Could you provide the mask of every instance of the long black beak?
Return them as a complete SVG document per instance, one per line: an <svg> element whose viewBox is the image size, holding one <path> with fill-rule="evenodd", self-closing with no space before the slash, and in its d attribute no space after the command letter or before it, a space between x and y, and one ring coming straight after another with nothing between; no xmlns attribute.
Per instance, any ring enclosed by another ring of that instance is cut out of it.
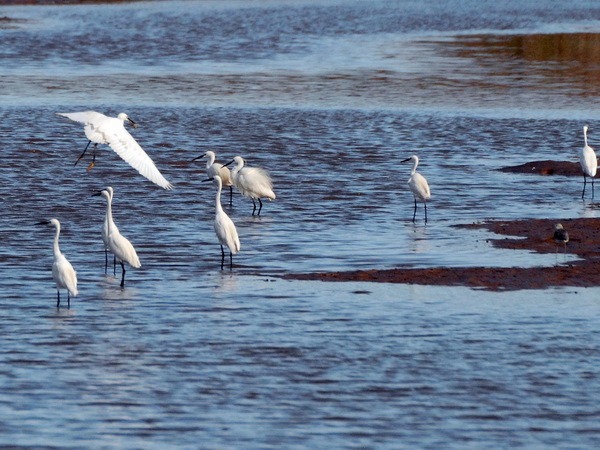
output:
<svg viewBox="0 0 600 450"><path fill-rule="evenodd" d="M207 182L212 181L215 179L213 178L209 178L207 179L201 180L201 182Z"/></svg>
<svg viewBox="0 0 600 450"><path fill-rule="evenodd" d="M222 165L222 167L226 167L232 164L235 160L231 160L231 161L227 163Z"/></svg>
<svg viewBox="0 0 600 450"><path fill-rule="evenodd" d="M99 191L98 191L92 194L91 196L101 196L102 194L102 190L101 190Z"/></svg>
<svg viewBox="0 0 600 450"><path fill-rule="evenodd" d="M36 222L35 225L47 225L51 222L48 220L41 220L43 221Z"/></svg>
<svg viewBox="0 0 600 450"><path fill-rule="evenodd" d="M137 123L130 118L128 118L129 123L131 124L133 128L137 128L138 127Z"/></svg>
<svg viewBox="0 0 600 450"><path fill-rule="evenodd" d="M192 162L204 157L205 157L205 155L201 155L197 157L192 159L190 162Z"/></svg>
<svg viewBox="0 0 600 450"><path fill-rule="evenodd" d="M411 160L411 158L407 158L407 159L401 161L401 163L407 162Z"/></svg>

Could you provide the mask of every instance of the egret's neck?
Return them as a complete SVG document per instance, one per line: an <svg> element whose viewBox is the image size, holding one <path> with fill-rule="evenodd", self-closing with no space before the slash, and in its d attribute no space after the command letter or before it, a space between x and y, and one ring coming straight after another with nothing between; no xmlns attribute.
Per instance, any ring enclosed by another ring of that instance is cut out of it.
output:
<svg viewBox="0 0 600 450"><path fill-rule="evenodd" d="M218 185L215 201L216 212L218 213L223 211L221 204L221 196L222 186L220 182Z"/></svg>
<svg viewBox="0 0 600 450"><path fill-rule="evenodd" d="M208 158L206 166L207 169L211 167L214 164L216 157L215 155L209 155Z"/></svg>
<svg viewBox="0 0 600 450"><path fill-rule="evenodd" d="M60 254L59 244L60 226L61 225L56 225L55 235L54 238L53 247L54 255L56 256Z"/></svg>
<svg viewBox="0 0 600 450"><path fill-rule="evenodd" d="M111 200L108 196L107 198L106 219L107 220L108 228L109 235L112 231L113 222L112 215L112 202Z"/></svg>
<svg viewBox="0 0 600 450"><path fill-rule="evenodd" d="M416 172L417 167L419 163L418 159L417 161L416 159L413 164L413 166L411 171L411 175L414 175Z"/></svg>
<svg viewBox="0 0 600 450"><path fill-rule="evenodd" d="M587 128L584 128L584 145L587 146L588 146L587 137Z"/></svg>

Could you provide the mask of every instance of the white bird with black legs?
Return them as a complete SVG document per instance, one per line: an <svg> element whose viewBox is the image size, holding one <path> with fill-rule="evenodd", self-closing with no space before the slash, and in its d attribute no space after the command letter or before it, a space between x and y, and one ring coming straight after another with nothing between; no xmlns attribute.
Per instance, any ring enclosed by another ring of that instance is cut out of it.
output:
<svg viewBox="0 0 600 450"><path fill-rule="evenodd" d="M105 249L105 273L107 273L108 261L108 253L110 252L108 243L109 225L109 221L113 221L112 220L112 216L109 215L109 210L107 205L105 217L102 230L102 239L104 243ZM111 202L112 204L113 192L114 192L112 187L108 186L106 189L109 194ZM116 274L116 258L113 254L113 274ZM112 222L112 226L116 228L116 225Z"/></svg>
<svg viewBox="0 0 600 450"><path fill-rule="evenodd" d="M153 161L125 128L124 123L128 122L136 128L137 124L124 113L120 113L117 117L110 117L95 111L83 111L85 112L62 113L56 114L84 124L84 131L89 141L84 150L75 163L75 166L85 154L90 144L94 142L94 151L92 163L88 166L88 170L94 167L95 161L95 150L98 144L107 144L125 161L134 168L143 176L164 189L173 189L172 184L168 182L156 167Z"/></svg>
<svg viewBox="0 0 600 450"><path fill-rule="evenodd" d="M586 186L586 178L590 176L592 183L592 200L594 197L594 178L596 175L598 163L596 155L592 147L588 146L587 135L588 127L586 124L583 128L584 138L584 146L581 151L580 156L580 163L583 173L584 181L584 185L582 194L582 198L584 198Z"/></svg>
<svg viewBox="0 0 600 450"><path fill-rule="evenodd" d="M207 151L202 155L192 159L192 162L205 157L207 158L206 167L207 174L208 178L212 180L216 175L220 176L222 183L223 187L229 187L230 193L229 200L230 206L232 205L233 189L233 183L231 178L231 174L229 168L220 163L215 162L216 156L215 152L211 151Z"/></svg>
<svg viewBox="0 0 600 450"><path fill-rule="evenodd" d="M221 203L222 181L219 175L215 175L212 182L217 189L215 200L215 212L214 227L216 235L220 243L222 256L221 263L221 270L224 266L225 254L224 246L228 248L230 253L230 268L232 268L232 256L240 251L240 242L236 227L232 220L225 212L222 207Z"/></svg>
<svg viewBox="0 0 600 450"><path fill-rule="evenodd" d="M108 225L107 232L107 244L110 251L120 263L122 270L121 287L124 287L126 269L125 268L125 262L134 268L142 267L135 249L128 239L121 234L114 223L112 216L112 198L108 190L105 189L96 194L94 194L105 198L107 203L107 213L106 211Z"/></svg>
<svg viewBox="0 0 600 450"><path fill-rule="evenodd" d="M402 161L403 163L411 161L413 162L413 166L411 170L411 175L408 181L409 187L414 197L414 205L413 222L415 222L417 207L417 201L424 203L425 219L425 223L427 223L427 201L431 198L430 189L427 180L420 173L416 172L417 167L419 163L419 157L413 154L412 156Z"/></svg>
<svg viewBox="0 0 600 450"><path fill-rule="evenodd" d="M50 225L55 227L55 233L53 245L54 260L52 267L52 274L56 285L57 293L57 302L56 307L60 307L60 289L66 289L67 291L68 308L70 308L70 296L74 297L78 295L76 272L71 264L61 252L59 246L59 238L61 227L60 223L57 219L53 218L52 219L39 222L40 225Z"/></svg>
<svg viewBox="0 0 600 450"><path fill-rule="evenodd" d="M235 166L231 170L232 181L241 194L252 199L254 207L252 213L253 217L257 209L255 200L258 200L260 206L257 213L258 217L262 209L262 203L261 198L265 198L271 200L275 200L276 196L273 190L273 186L272 181L268 173L263 168L245 166L245 161L241 156L236 156L233 160L224 165L227 166L235 162Z"/></svg>

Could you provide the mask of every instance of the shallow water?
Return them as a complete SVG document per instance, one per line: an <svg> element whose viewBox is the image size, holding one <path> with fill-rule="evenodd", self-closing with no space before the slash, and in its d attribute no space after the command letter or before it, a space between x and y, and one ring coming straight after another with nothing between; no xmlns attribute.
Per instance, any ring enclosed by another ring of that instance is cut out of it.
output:
<svg viewBox="0 0 600 450"><path fill-rule="evenodd" d="M592 62L546 54L529 57L496 49L515 45L510 35L595 32L598 22L585 1L549 8L545 2L526 3L518 8L478 2L269 2L184 2L164 2L93 6L43 6L0 8L0 15L25 19L1 30L0 134L3 213L0 217L0 301L3 307L0 394L0 445L135 448L495 447L597 447L600 440L599 411L590 392L598 390L598 290L574 288L494 294L460 288L282 281L284 273L369 268L557 264L556 256L492 249L488 233L453 227L487 219L597 217L596 204L580 201L581 179L505 174L494 169L538 159L577 160L583 123L590 124L592 146L598 119ZM220 271L220 251L213 232L214 194L201 162L189 161L211 148L222 162L238 154L272 172L277 200L265 203L261 217L251 217L252 203L236 194L229 213L237 225L243 247L231 270ZM89 158L72 166L87 142L80 126L54 114L88 109L114 114L124 110L141 125L132 132L176 190L163 191L144 180L107 148L100 148L95 168L86 173ZM138 250L143 268L128 270L125 289L105 270L100 232L105 205L90 194L107 185L115 187L114 220ZM61 248L78 271L80 291L70 308L57 310L50 271L52 231L33 224L46 216L62 220ZM406 185L411 168L399 161L417 152L433 193L427 226L419 207L417 224L412 223L413 202ZM565 68L579 67L569 79ZM564 45L576 45L577 34Z"/></svg>

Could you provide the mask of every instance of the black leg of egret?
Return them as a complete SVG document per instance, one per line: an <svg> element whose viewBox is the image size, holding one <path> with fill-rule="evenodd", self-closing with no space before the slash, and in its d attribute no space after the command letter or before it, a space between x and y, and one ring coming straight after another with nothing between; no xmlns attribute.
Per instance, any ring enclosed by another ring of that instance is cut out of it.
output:
<svg viewBox="0 0 600 450"><path fill-rule="evenodd" d="M233 186L230 186L230 200L229 204L231 208L232 206L233 190Z"/></svg>
<svg viewBox="0 0 600 450"><path fill-rule="evenodd" d="M85 148L83 152L79 157L77 160L74 165L77 165L78 163L82 158L85 154L88 148L91 143L91 141L88 141L88 143Z"/></svg>
<svg viewBox="0 0 600 450"><path fill-rule="evenodd" d="M114 256L113 259L113 275L116 276L116 256Z"/></svg>
<svg viewBox="0 0 600 450"><path fill-rule="evenodd" d="M68 300L67 298L68 302L68 309L70 309L70 294L68 291Z"/></svg>
<svg viewBox="0 0 600 450"><path fill-rule="evenodd" d="M417 209L417 201L415 197L414 202L414 210L413 217L412 221L415 222L416 215Z"/></svg>
<svg viewBox="0 0 600 450"><path fill-rule="evenodd" d="M252 198L253 204L254 205L253 209L252 216L254 216L256 209L256 204L254 198Z"/></svg>
<svg viewBox="0 0 600 450"><path fill-rule="evenodd" d="M60 304L60 292L61 291L57 290L57 302L56 307L59 308Z"/></svg>
<svg viewBox="0 0 600 450"><path fill-rule="evenodd" d="M124 263L121 260L120 264L122 268L122 277L120 285L122 288L124 287L125 275L126 272Z"/></svg>
<svg viewBox="0 0 600 450"><path fill-rule="evenodd" d="M107 274L108 260L108 249L105 248L105 274Z"/></svg>
<svg viewBox="0 0 600 450"><path fill-rule="evenodd" d="M426 202L424 202L425 219L425 223L427 223L427 209Z"/></svg>
<svg viewBox="0 0 600 450"><path fill-rule="evenodd" d="M233 267L232 257L232 253L230 251L230 269L234 268Z"/></svg>
<svg viewBox="0 0 600 450"><path fill-rule="evenodd" d="M262 209L262 202L260 198L258 198L259 204L260 206L258 211L257 216L259 216Z"/></svg>
<svg viewBox="0 0 600 450"><path fill-rule="evenodd" d="M582 195L582 199L583 199L585 195L586 183L586 177L585 172L583 176L584 178L584 183Z"/></svg>
<svg viewBox="0 0 600 450"><path fill-rule="evenodd" d="M222 244L221 246L221 251L222 255L221 264L221 270L223 270L224 266L225 254L224 249Z"/></svg>

